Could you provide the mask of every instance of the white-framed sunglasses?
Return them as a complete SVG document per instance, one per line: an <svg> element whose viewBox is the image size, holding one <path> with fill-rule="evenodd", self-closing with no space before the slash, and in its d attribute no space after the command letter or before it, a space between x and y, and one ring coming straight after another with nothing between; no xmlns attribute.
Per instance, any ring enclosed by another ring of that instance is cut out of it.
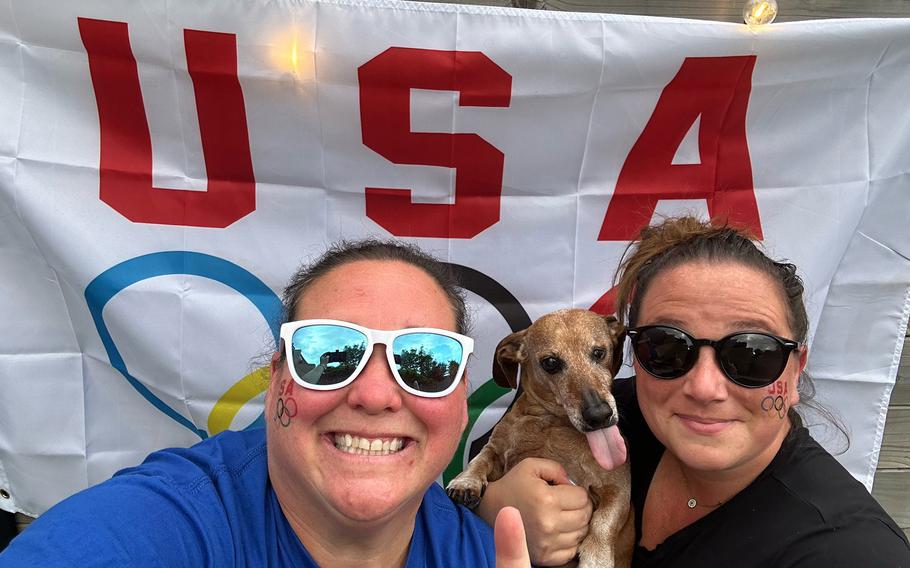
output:
<svg viewBox="0 0 910 568"><path fill-rule="evenodd" d="M407 392L416 396L432 398L443 397L454 391L463 375L468 358L473 351L474 343L472 338L450 331L433 328L408 328L397 330L375 330L347 322L327 319L313 319L284 323L280 329L280 339L285 350L289 370L295 382L306 388L323 391L340 389L352 383L366 366L376 344L385 344L388 363L396 382Z"/></svg>

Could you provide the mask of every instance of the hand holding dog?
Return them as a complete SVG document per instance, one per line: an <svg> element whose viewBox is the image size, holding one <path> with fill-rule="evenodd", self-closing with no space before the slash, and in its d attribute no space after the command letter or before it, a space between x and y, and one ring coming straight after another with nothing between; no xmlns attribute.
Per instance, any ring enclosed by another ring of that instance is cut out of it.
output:
<svg viewBox="0 0 910 568"><path fill-rule="evenodd" d="M592 504L585 489L572 484L561 465L553 461L539 458L527 458L515 466L501 479L488 485L482 501L476 512L491 525L505 504L513 505L521 512L528 537L528 547L536 565L545 566L557 566L566 563L576 555L578 546L587 534L589 521L592 513Z"/></svg>

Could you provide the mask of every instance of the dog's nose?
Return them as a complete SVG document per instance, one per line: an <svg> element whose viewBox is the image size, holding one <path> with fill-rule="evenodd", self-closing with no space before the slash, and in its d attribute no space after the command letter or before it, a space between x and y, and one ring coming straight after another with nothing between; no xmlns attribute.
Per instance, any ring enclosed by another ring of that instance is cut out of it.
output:
<svg viewBox="0 0 910 568"><path fill-rule="evenodd" d="M594 430L607 427L613 416L613 411L609 404L592 391L585 391L583 394L583 400L582 417L586 425L592 430Z"/></svg>

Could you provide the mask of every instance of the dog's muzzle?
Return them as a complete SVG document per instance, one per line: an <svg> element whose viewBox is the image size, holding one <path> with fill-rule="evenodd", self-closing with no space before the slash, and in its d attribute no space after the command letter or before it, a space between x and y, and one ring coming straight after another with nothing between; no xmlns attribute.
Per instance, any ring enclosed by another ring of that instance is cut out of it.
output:
<svg viewBox="0 0 910 568"><path fill-rule="evenodd" d="M616 424L616 419L611 405L599 395L596 391L589 389L582 390L582 417L584 424L585 432L588 432L608 427Z"/></svg>

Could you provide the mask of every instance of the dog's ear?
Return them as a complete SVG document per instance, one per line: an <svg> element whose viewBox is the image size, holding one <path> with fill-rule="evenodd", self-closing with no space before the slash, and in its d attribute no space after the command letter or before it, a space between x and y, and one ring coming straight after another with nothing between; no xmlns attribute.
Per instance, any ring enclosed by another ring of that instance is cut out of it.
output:
<svg viewBox="0 0 910 568"><path fill-rule="evenodd" d="M611 364L611 373L614 379L622 366L624 350L625 328L613 315L604 316L604 321L615 341Z"/></svg>
<svg viewBox="0 0 910 568"><path fill-rule="evenodd" d="M493 378L497 385L508 388L517 388L518 369L519 363L523 362L523 347L527 329L525 329L511 334L500 341L495 350L492 372Z"/></svg>

